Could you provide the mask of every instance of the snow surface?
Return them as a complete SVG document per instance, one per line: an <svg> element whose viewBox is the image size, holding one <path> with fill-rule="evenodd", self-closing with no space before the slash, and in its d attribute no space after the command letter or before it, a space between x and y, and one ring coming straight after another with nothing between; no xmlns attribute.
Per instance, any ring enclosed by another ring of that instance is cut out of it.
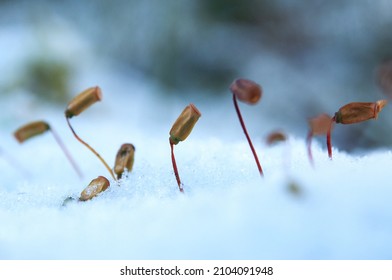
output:
<svg viewBox="0 0 392 280"><path fill-rule="evenodd" d="M100 153L111 166L121 144L128 142L136 146L134 169L117 184L95 156L73 138L64 118L65 105L49 105L21 90L1 95L0 128L0 259L392 259L392 177L389 171L392 161L391 150L369 151L361 155L351 155L335 150L333 162L328 159L323 137L313 140L314 169L310 164L307 157L304 137L295 136L288 130L289 141L273 146L266 146L264 139L275 125L274 117L260 117L260 112L274 109L262 102L274 99L273 87L267 87L261 103L254 106L239 104L264 170L265 177L261 178L235 113L230 94L222 98L206 99L204 95L182 95L178 98L161 94L158 85L135 74L126 76L119 70L101 59L96 59L82 43L73 53L63 49L57 50L64 57L83 58L83 63L74 60L78 74L75 83L75 95L89 86L99 85L103 92L103 100L71 120L76 132ZM168 135L171 126L184 107L192 101L203 115L187 140L175 146L176 158L185 193L179 193L172 168ZM13 131L22 124L41 119L46 120L58 133L83 171L85 177L80 180L50 134L41 135L20 145L12 137ZM90 181L101 175L111 180L111 186L104 193L90 201L84 202L71 201L62 206L68 196L78 197ZM21 41L17 32L6 33L3 29L3 42L10 42L14 62L23 61L34 46L28 38ZM14 72L4 71L3 81L12 80ZM29 45L33 47L17 51L11 45ZM69 46L67 38L62 38L56 46ZM8 60L1 59L1 67L7 70ZM19 163L18 169L6 159L10 158ZM288 116L283 112L278 115L283 119ZM301 127L306 131L306 119ZM267 67L275 67L272 61ZM280 98L268 104L284 100ZM261 125L265 130L255 129Z"/></svg>
<svg viewBox="0 0 392 280"><path fill-rule="evenodd" d="M288 142L269 147L265 144L263 135L250 131L266 177L261 178L234 111L229 93L226 100L212 105L206 102L195 103L203 114L188 139L174 147L181 179L184 183L185 195L179 192L172 169L168 133L172 124L188 101L169 102L147 93L155 89L134 84L129 90L138 90L140 94L127 96L115 92L115 87L102 82L103 100L71 120L75 130L111 164L120 145L126 142L134 143L136 149L134 170L117 183L111 180L111 187L99 196L88 202L72 201L62 206L65 199L70 196L77 197L90 181L100 175L110 178L108 172L96 158L73 138L65 122L62 108L53 108L30 101L30 116L46 116L47 120L61 136L85 174L84 179L80 180L50 134L40 136L20 145L12 138L11 132L22 123L18 120L10 121L3 125L1 133L3 151L20 163L25 172L19 171L1 156L0 165L2 176L0 183L0 259L388 259L392 257L391 174L387 171L392 161L391 151L374 151L362 156L349 155L334 149L334 160L330 161L324 148L317 139L313 142L314 168L309 164L304 139L290 136ZM251 119L253 107L241 104L246 122ZM1 100L10 109L18 97L10 96ZM293 183L297 189L289 189Z"/></svg>

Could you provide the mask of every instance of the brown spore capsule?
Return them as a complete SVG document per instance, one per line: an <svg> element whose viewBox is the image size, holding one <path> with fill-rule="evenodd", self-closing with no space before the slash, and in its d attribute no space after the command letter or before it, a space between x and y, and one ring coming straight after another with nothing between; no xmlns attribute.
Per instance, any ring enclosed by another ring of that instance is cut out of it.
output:
<svg viewBox="0 0 392 280"><path fill-rule="evenodd" d="M100 193L104 191L110 186L110 182L104 177L100 176L95 179L92 180L89 184L81 193L79 200L82 201L86 201L91 199Z"/></svg>
<svg viewBox="0 0 392 280"><path fill-rule="evenodd" d="M252 104L256 104L260 99L262 95L262 87L258 84L253 81L247 79L240 78L236 80L231 84L230 88L231 92L235 95L237 99L245 103Z"/></svg>
<svg viewBox="0 0 392 280"><path fill-rule="evenodd" d="M67 118L71 118L74 116L78 116L78 115L89 107L96 102L102 100L102 94L101 90L97 85L96 87L92 87L87 89L72 99L69 103L66 109L65 114Z"/></svg>
<svg viewBox="0 0 392 280"><path fill-rule="evenodd" d="M43 134L44 133L49 130L50 130L50 128L49 124L43 121L36 121L27 124L17 129L14 133L14 135L18 142L21 143L37 135Z"/></svg>
<svg viewBox="0 0 392 280"><path fill-rule="evenodd" d="M115 161L114 171L116 174L118 179L120 179L122 175L126 168L129 172L132 170L134 162L134 157L135 149L134 145L127 143L122 145L117 153Z"/></svg>
<svg viewBox="0 0 392 280"><path fill-rule="evenodd" d="M195 105L191 103L187 106L185 108L175 122L172 127L169 133L170 135L170 142L176 145L177 144L181 141L184 141L190 134L193 128L200 117L201 115L200 111L197 109Z"/></svg>
<svg viewBox="0 0 392 280"><path fill-rule="evenodd" d="M269 134L266 140L266 142L268 145L272 145L277 143L286 141L287 140L287 136L282 132L280 131L276 131Z"/></svg>
<svg viewBox="0 0 392 280"><path fill-rule="evenodd" d="M377 119L379 113L387 103L387 100L380 100L376 102L355 102L347 104L339 109L335 114L334 118L336 123L347 124L352 124L361 122L366 121L370 119Z"/></svg>

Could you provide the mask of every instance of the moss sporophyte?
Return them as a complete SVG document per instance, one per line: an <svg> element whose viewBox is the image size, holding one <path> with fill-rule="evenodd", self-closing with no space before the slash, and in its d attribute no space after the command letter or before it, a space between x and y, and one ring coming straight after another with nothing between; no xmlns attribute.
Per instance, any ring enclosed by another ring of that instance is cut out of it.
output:
<svg viewBox="0 0 392 280"><path fill-rule="evenodd" d="M252 152L258 169L261 176L264 176L263 171L259 161L258 157L248 133L240 111L238 104L237 99L245 103L252 105L256 104L260 99L262 95L262 89L260 85L250 80L241 78L237 79L231 84L230 89L233 94L233 100L234 106L238 116L241 126L246 137L249 145Z"/></svg>
<svg viewBox="0 0 392 280"><path fill-rule="evenodd" d="M331 120L329 128L327 132L327 141L328 155L332 160L332 152L331 135L332 127L333 123L342 124L353 124L365 121L372 119L377 119L379 112L387 105L387 100L379 100L375 102L355 102L346 104L337 111L334 116Z"/></svg>
<svg viewBox="0 0 392 280"><path fill-rule="evenodd" d="M81 193L79 200L82 201L86 201L91 199L107 189L110 185L110 183L106 178L102 176L98 176L97 178L92 180L89 184Z"/></svg>
<svg viewBox="0 0 392 280"><path fill-rule="evenodd" d="M36 136L44 133L50 131L58 144L75 170L79 177L83 177L79 167L77 165L61 139L55 131L47 122L43 121L35 121L22 126L15 131L14 135L18 142L21 143Z"/></svg>
<svg viewBox="0 0 392 280"><path fill-rule="evenodd" d="M127 143L126 143L122 145L121 146L117 153L115 161L114 170L117 176L117 179L121 179L122 175L126 169L129 173L133 168L134 160L135 149L134 145Z"/></svg>
<svg viewBox="0 0 392 280"><path fill-rule="evenodd" d="M98 101L101 101L102 97L102 90L97 86L89 88L82 92L71 100L68 105L65 111L65 115L68 125L76 139L85 146L93 153L96 155L99 160L103 163L105 167L108 171L113 179L116 180L114 173L106 162L95 149L94 149L77 135L70 123L69 119L73 117L78 115L92 105Z"/></svg>
<svg viewBox="0 0 392 280"><path fill-rule="evenodd" d="M176 145L180 142L185 140L190 134L193 128L201 115L200 111L196 107L194 104L188 104L174 123L169 133L170 137L169 136L169 141L171 149L171 155L173 168L176 179L180 192L184 192L182 185L179 175L177 166L174 154L174 145Z"/></svg>

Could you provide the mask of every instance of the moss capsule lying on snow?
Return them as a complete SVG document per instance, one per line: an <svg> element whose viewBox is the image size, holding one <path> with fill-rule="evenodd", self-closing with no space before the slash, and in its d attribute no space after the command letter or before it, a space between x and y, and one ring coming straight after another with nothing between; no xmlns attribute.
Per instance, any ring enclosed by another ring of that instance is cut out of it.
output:
<svg viewBox="0 0 392 280"><path fill-rule="evenodd" d="M110 186L110 182L104 177L100 176L95 179L92 180L89 184L81 193L79 200L82 201L86 201L91 199L96 196L100 193L104 191Z"/></svg>

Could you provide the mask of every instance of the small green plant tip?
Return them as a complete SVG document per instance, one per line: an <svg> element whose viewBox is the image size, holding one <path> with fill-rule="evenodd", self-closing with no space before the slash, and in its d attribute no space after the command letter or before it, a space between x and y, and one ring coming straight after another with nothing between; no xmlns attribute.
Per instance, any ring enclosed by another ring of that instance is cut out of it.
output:
<svg viewBox="0 0 392 280"><path fill-rule="evenodd" d="M262 87L258 84L253 81L247 79L239 78L240 79L236 79L231 85L230 88L231 92L235 95L237 99L245 103L250 104L252 105L257 103L260 99L262 95Z"/></svg>
<svg viewBox="0 0 392 280"><path fill-rule="evenodd" d="M93 104L97 102L102 100L102 93L101 89L97 86L96 87L92 87L87 89L72 99L69 103L66 109L65 114L66 118L71 118L78 115L89 107Z"/></svg>
<svg viewBox="0 0 392 280"><path fill-rule="evenodd" d="M44 133L49 130L50 130L50 128L49 124L43 121L36 121L27 124L19 128L14 132L14 136L20 144L27 140L33 137Z"/></svg>
<svg viewBox="0 0 392 280"><path fill-rule="evenodd" d="M81 193L79 200L82 201L86 201L91 199L96 196L100 193L104 191L110 186L110 182L106 178L102 176L98 176L97 178L92 180L89 184Z"/></svg>
<svg viewBox="0 0 392 280"><path fill-rule="evenodd" d="M135 149L134 145L127 143L122 145L117 153L115 161L114 171L117 175L117 179L121 179L122 175L127 168L128 172L132 170L134 162L134 157Z"/></svg>
<svg viewBox="0 0 392 280"><path fill-rule="evenodd" d="M339 109L335 114L334 119L336 123L347 124L352 124L361 122L366 121L372 119L377 119L379 112L387 105L387 100L380 100L376 102L355 102L347 104Z"/></svg>
<svg viewBox="0 0 392 280"><path fill-rule="evenodd" d="M201 114L194 104L190 103L192 104L187 105L175 122L172 127L169 133L170 137L170 143L173 143L175 145L179 143L180 141L184 141L190 134L193 128L198 120L201 116Z"/></svg>

